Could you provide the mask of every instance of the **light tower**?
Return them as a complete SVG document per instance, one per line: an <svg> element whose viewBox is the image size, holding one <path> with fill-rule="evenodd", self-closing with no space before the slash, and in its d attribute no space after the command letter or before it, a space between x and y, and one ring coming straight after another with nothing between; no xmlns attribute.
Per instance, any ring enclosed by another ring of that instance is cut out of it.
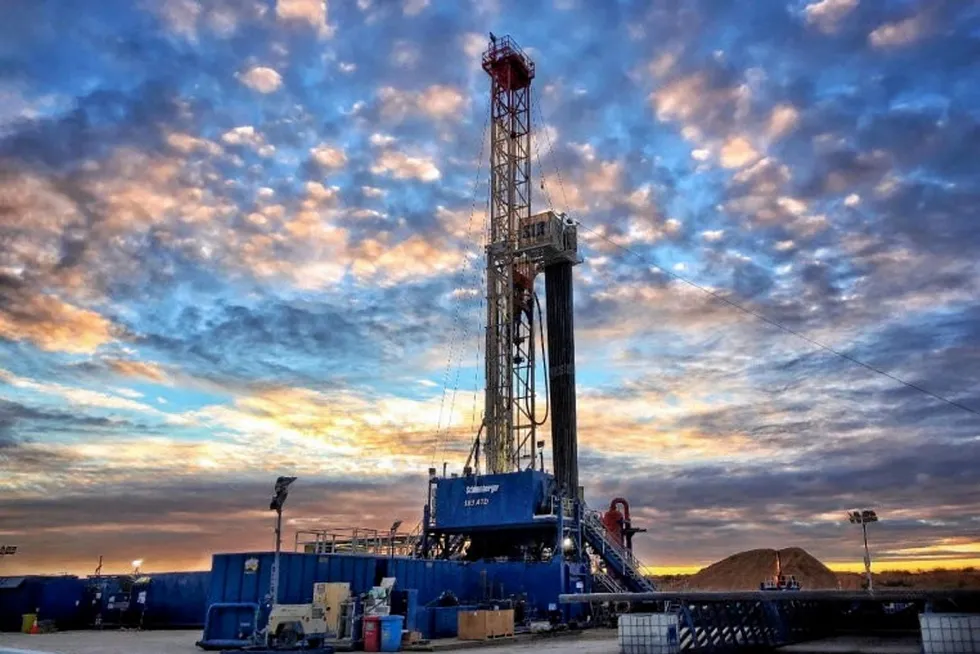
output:
<svg viewBox="0 0 980 654"><path fill-rule="evenodd" d="M849 522L853 524L860 524L863 530L864 546L865 553L864 560L868 591L873 593L873 581L871 569L871 560L867 532L867 525L871 523L878 522L878 516L874 510L854 510L848 513Z"/></svg>
<svg viewBox="0 0 980 654"><path fill-rule="evenodd" d="M531 264L520 261L517 255L517 234L519 226L530 217L531 199L530 149L531 85L535 73L534 64L510 37L497 38L491 35L491 44L482 57L482 66L491 79L490 175L489 236L486 249L487 267L486 379L484 429L484 449L487 473L495 474L520 470L524 462L533 468L536 455L534 396L533 270Z"/></svg>

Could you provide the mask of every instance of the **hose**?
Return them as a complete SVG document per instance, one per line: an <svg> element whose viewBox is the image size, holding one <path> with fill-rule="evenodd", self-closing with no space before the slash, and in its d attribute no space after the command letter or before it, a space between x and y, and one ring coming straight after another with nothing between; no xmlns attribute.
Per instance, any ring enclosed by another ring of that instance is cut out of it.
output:
<svg viewBox="0 0 980 654"><path fill-rule="evenodd" d="M546 402L546 406L545 415L539 423L532 415L532 422L537 426L541 426L548 420L550 408L549 368L545 346L544 335L544 323L542 315L542 311L538 294L534 292L534 300L537 307L539 322L539 331L542 359L545 373L544 378L545 382Z"/></svg>

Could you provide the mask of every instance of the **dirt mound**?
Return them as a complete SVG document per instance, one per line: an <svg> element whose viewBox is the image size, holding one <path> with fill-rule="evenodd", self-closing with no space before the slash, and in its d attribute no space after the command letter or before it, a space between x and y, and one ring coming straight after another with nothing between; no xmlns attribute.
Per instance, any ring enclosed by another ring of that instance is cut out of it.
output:
<svg viewBox="0 0 980 654"><path fill-rule="evenodd" d="M801 548L794 547L780 550L768 549L758 549L741 552L728 557L703 569L686 580L685 586L689 589L708 590L758 590L760 583L776 574L778 553L783 575L794 575L804 589L836 589L838 585L837 576L817 559Z"/></svg>

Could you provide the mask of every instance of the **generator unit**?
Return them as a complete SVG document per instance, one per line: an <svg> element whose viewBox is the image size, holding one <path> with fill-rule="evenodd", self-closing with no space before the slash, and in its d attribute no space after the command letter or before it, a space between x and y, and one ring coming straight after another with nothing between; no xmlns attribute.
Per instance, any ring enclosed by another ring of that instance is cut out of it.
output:
<svg viewBox="0 0 980 654"><path fill-rule="evenodd" d="M293 647L298 645L315 646L327 639L339 638L341 635L343 608L350 598L350 585L346 583L315 583L313 591L313 601L308 604L276 604L271 608L267 625L270 643L279 647Z"/></svg>

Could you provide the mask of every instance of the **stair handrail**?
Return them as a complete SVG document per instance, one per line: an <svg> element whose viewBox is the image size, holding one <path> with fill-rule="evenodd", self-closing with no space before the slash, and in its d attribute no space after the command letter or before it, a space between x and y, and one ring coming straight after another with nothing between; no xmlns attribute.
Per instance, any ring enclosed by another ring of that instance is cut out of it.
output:
<svg viewBox="0 0 980 654"><path fill-rule="evenodd" d="M636 568L638 573L642 564L632 552L610 538L600 517L600 512L590 510L586 512L586 520L602 535L606 545L608 546L627 563L634 568Z"/></svg>

